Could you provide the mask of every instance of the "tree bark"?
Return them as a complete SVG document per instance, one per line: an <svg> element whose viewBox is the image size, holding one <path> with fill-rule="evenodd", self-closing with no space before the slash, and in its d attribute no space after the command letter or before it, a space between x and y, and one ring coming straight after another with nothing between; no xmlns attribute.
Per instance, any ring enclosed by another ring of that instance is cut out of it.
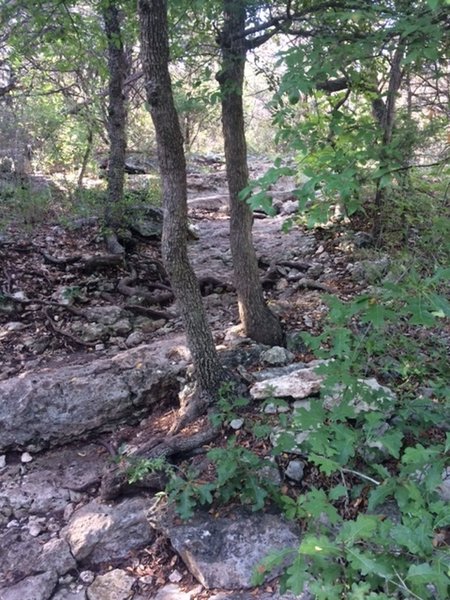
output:
<svg viewBox="0 0 450 600"><path fill-rule="evenodd" d="M389 166L389 146L392 142L396 113L396 105L397 95L401 85L403 76L401 65L405 50L405 43L400 41L394 53L391 67L387 94L385 102L380 98L374 99L372 103L373 113L382 131L382 139L380 153L380 168ZM380 244L382 235L382 224L384 215L386 208L386 190L381 184L381 180L378 180L375 198L375 211L372 233L375 241Z"/></svg>
<svg viewBox="0 0 450 600"><path fill-rule="evenodd" d="M128 63L122 37L120 12L114 0L109 0L103 7L103 16L108 46L108 61L109 77L108 92L109 96L108 113L108 134L110 143L107 178L108 184L105 212L105 221L108 231L106 235L106 241L109 251L115 253L121 253L125 251L117 239L117 233L123 222L121 203L123 197L127 136L126 128L127 116L127 106L124 85L128 69Z"/></svg>
<svg viewBox="0 0 450 600"><path fill-rule="evenodd" d="M197 279L188 259L187 248L188 231L187 226L187 197L186 166L181 129L174 103L168 66L169 58L169 50L167 28L167 0L138 0L141 35L141 49L147 98L155 130L158 152L159 165L163 189L163 209L164 215L162 241L162 251L164 264L183 319L189 348L191 352L196 374L196 379L201 391L212 397L224 379L224 372L220 364L204 309Z"/></svg>
<svg viewBox="0 0 450 600"><path fill-rule="evenodd" d="M269 309L265 302L259 276L257 259L252 240L252 211L246 202L239 199L239 192L248 185L248 172L243 103L243 88L246 53L244 32L246 15L245 6L242 0L223 0L224 24L220 40L222 55L221 70L217 76L221 91L222 101L222 119L226 165L230 202L230 241L233 263L235 284L237 292L240 318L246 335L260 343L271 345L284 345L284 334L278 319Z"/></svg>

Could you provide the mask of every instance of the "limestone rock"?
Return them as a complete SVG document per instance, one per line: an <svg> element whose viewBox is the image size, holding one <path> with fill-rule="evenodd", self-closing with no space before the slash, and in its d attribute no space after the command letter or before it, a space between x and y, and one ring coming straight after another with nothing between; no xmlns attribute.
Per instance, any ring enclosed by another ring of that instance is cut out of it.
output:
<svg viewBox="0 0 450 600"><path fill-rule="evenodd" d="M57 575L53 572L45 572L37 575L28 577L16 584L8 587L0 588L0 599L5 600L49 600L56 585L57 581Z"/></svg>
<svg viewBox="0 0 450 600"><path fill-rule="evenodd" d="M90 321L94 321L106 326L112 325L116 322L123 318L124 314L123 309L118 306L95 306L97 307L92 307L85 310L85 314L86 318Z"/></svg>
<svg viewBox="0 0 450 600"><path fill-rule="evenodd" d="M444 471L442 475L442 484L438 487L437 491L440 498L442 500L445 502L450 502L450 467L447 467Z"/></svg>
<svg viewBox="0 0 450 600"><path fill-rule="evenodd" d="M100 576L98 576L88 589L87 592L87 596L88 600L127 600L132 597L132 587L136 579L130 575L125 571L119 569L115 569Z"/></svg>
<svg viewBox="0 0 450 600"><path fill-rule="evenodd" d="M270 365L275 365L273 366L281 365L285 365L290 362L294 359L294 355L289 351L282 347L274 346L266 350L261 353L261 361Z"/></svg>
<svg viewBox="0 0 450 600"><path fill-rule="evenodd" d="M1 571L10 574L10 581L16 583L19 579L37 574L43 571L47 571L59 575L63 575L77 566L66 541L59 539L53 539L42 545L39 541L25 534L22 530L15 528L0 535L1 553Z"/></svg>
<svg viewBox="0 0 450 600"><path fill-rule="evenodd" d="M73 514L68 524L62 532L69 544L73 555L77 561L86 561L92 564L107 562L111 564L127 557L131 551L138 550L152 543L155 536L154 531L146 520L147 501L141 498L125 499L114 507L94 501L84 506Z"/></svg>
<svg viewBox="0 0 450 600"><path fill-rule="evenodd" d="M155 596L152 596L151 600L190 600L193 598L193 594L190 592L182 591L178 585L174 584L169 584L164 586L159 590Z"/></svg>
<svg viewBox="0 0 450 600"><path fill-rule="evenodd" d="M275 367L261 370L262 371L257 371L252 374L256 381L263 381L269 379L285 376L311 366L316 365L316 361L313 361L313 363L306 364L301 362L297 362L289 365L279 367Z"/></svg>
<svg viewBox="0 0 450 600"><path fill-rule="evenodd" d="M207 513L200 513L187 523L179 524L172 518L161 518L156 526L162 529L191 572L205 588L239 589L252 587L252 577L254 569L271 551L292 548L294 553L300 542L299 531L294 524L286 522L280 515L265 513L254 514L237 509L234 513L222 518L214 519ZM268 577L276 577L280 570L271 573Z"/></svg>
<svg viewBox="0 0 450 600"><path fill-rule="evenodd" d="M86 591L80 585L81 589L75 590L67 589L66 587L62 587L58 588L56 592L52 595L51 600L86 600Z"/></svg>
<svg viewBox="0 0 450 600"><path fill-rule="evenodd" d="M150 411L152 407L173 398L178 387L177 377L186 365L175 363L166 357L160 343L121 352L112 357L91 359L83 364L40 369L0 382L0 450L23 448L41 449L49 445L60 444L75 440L91 431L111 429L118 421Z"/></svg>
<svg viewBox="0 0 450 600"><path fill-rule="evenodd" d="M300 482L303 478L304 470L304 463L299 460L293 460L288 463L285 473L288 478L296 482Z"/></svg>
<svg viewBox="0 0 450 600"><path fill-rule="evenodd" d="M244 591L234 592L220 592L210 597L210 600L313 600L313 596L309 593L305 592L297 596L290 592L283 594L276 590L269 592L262 590L256 590L249 592Z"/></svg>
<svg viewBox="0 0 450 600"><path fill-rule="evenodd" d="M360 379L358 381L367 393L369 397L368 401L358 394L351 400L350 405L354 407L356 413L365 412L378 409L378 398L386 399L393 402L397 396L389 388L378 383L375 378L369 378L367 379ZM331 394L327 394L323 399L323 406L329 410L340 403L342 398L343 390L342 386L337 385ZM374 395L372 403L370 396ZM385 411L388 411L387 406Z"/></svg>
<svg viewBox="0 0 450 600"><path fill-rule="evenodd" d="M324 377L315 372L315 368L305 368L283 376L256 382L250 390L251 396L256 399L264 399L270 397L291 397L299 399L305 398L315 393L319 392Z"/></svg>

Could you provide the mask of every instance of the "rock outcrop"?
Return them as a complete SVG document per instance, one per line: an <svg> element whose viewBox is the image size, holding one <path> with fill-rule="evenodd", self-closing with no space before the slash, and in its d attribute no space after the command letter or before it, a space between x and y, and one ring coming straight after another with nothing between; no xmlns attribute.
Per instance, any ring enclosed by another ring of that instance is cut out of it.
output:
<svg viewBox="0 0 450 600"><path fill-rule="evenodd" d="M137 418L141 415L150 413L155 406L167 405L176 398L178 387L177 377L185 368L185 362L175 362L167 357L175 344L165 341L165 350L160 342L121 352L114 356L90 360L88 355L84 363L68 366L60 365L22 374L0 383L0 452L15 449L39 450L49 446L63 444L80 438L90 432L110 430L121 420Z"/></svg>

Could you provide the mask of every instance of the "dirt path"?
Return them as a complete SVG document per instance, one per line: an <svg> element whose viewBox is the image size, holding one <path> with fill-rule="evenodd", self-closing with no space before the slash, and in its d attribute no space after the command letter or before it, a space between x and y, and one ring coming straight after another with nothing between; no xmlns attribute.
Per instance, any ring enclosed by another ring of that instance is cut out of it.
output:
<svg viewBox="0 0 450 600"><path fill-rule="evenodd" d="M86 598L86 590L97 574L106 573L111 565L133 578L134 600L153 599L157 589L166 584L179 583L193 593L185 599L207 597L162 539L155 540L152 532L142 539L142 515L149 498L147 492L137 496L143 500L134 504L125 499L111 538L97 534L96 543L109 548L110 556L98 552L95 559L83 559L82 553L74 557L73 545L69 547L65 530L72 522L72 514L83 507L90 506L100 525L105 517L114 521L116 514L104 516L98 497L102 471L112 461L110 436L102 435L89 441L35 454L13 452L0 456L0 589L0 597L5 600L33 597L39 600L80 600ZM166 302L156 308L173 316L169 318L152 318L129 310L130 299L117 292L118 283L135 269L137 276L131 285L145 287L145 281L159 282L155 266L159 260L158 243L140 242L128 264L85 273L71 267L49 262L45 255L67 257L77 253L94 255L102 252L102 242L97 225L88 225L79 230L43 224L25 234L16 227L10 227L3 236L0 248L2 263L2 288L12 300L2 302L0 314L0 351L2 356L1 379L50 365L82 363L145 343L164 341L165 353L171 338L179 347L182 330L175 303ZM255 246L262 265L262 278L270 265L277 270L277 276L266 287L267 299L290 331L317 329L325 309L321 297L325 290L346 295L355 288L347 270L348 257L339 246L340 240L294 228L286 235L280 230L293 205L285 188L280 190L280 215L275 218L256 218L254 225ZM208 174L197 173L190 176L189 213L199 239L190 243L190 257L198 277L214 277L224 284L232 285L232 266L228 240L228 220L223 168ZM204 299L217 342L232 349L234 340L226 334L237 322L236 294L217 283L204 291ZM173 414L171 410L141 422L144 432L166 431ZM123 531L122 509L134 515L137 525ZM118 426L115 435L126 439L128 428ZM108 600L108 596L89 595L89 599ZM294 263L305 263L306 267L298 270ZM67 301L67 290L72 291L72 301ZM41 560L42 552L46 557L46 565ZM77 310L90 315L81 317Z"/></svg>

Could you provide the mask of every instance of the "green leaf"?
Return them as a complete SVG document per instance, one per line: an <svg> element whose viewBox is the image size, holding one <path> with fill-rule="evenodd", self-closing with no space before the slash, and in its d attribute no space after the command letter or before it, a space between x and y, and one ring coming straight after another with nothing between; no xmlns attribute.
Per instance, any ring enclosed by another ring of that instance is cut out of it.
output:
<svg viewBox="0 0 450 600"><path fill-rule="evenodd" d="M377 575L386 579L390 579L393 573L389 563L390 558L387 556L383 559L367 552L363 552L355 548L348 549L347 553L348 559L354 569L358 571L363 575Z"/></svg>
<svg viewBox="0 0 450 600"><path fill-rule="evenodd" d="M337 472L340 468L340 464L334 461L323 456L317 454L311 453L308 457L310 461L311 461L318 466L322 472L329 476L333 473Z"/></svg>
<svg viewBox="0 0 450 600"><path fill-rule="evenodd" d="M286 560L294 552L290 549L271 551L254 570L252 578L252 584L256 586L262 585L265 579L272 571Z"/></svg>
<svg viewBox="0 0 450 600"><path fill-rule="evenodd" d="M323 556L338 556L341 552L340 547L325 536L317 536L309 534L308 533L302 541L299 548L299 553L309 556L314 556L318 555Z"/></svg>
<svg viewBox="0 0 450 600"><path fill-rule="evenodd" d="M197 492L199 499L200 504L204 505L205 504L212 504L213 501L212 492L215 488L215 485L212 483L209 483L201 485L197 488Z"/></svg>
<svg viewBox="0 0 450 600"><path fill-rule="evenodd" d="M177 511L182 520L186 520L190 519L193 515L194 510L196 503L194 496L194 491L190 486L186 486L177 496L176 501L176 505Z"/></svg>
<svg viewBox="0 0 450 600"><path fill-rule="evenodd" d="M287 588L291 590L295 595L299 595L303 593L306 584L310 576L309 577L307 566L303 557L299 555L292 564L288 568L286 572L287 576L286 580L286 584Z"/></svg>
<svg viewBox="0 0 450 600"><path fill-rule="evenodd" d="M369 539L375 534L380 520L375 516L363 515L359 515L355 521L346 521L342 526L338 535L337 539L348 545L353 545L356 541Z"/></svg>
<svg viewBox="0 0 450 600"><path fill-rule="evenodd" d="M431 538L422 538L421 534L405 525L398 524L390 529L390 535L395 542L409 550L413 554L419 555L432 550Z"/></svg>
<svg viewBox="0 0 450 600"><path fill-rule="evenodd" d="M371 490L369 497L368 508L369 512L373 510L378 506L382 504L388 497L392 496L396 488L395 481L391 478L391 479L379 486Z"/></svg>
<svg viewBox="0 0 450 600"><path fill-rule="evenodd" d="M339 484L329 490L328 495L331 501L332 500L338 500L339 498L347 496L348 492L347 488L345 485Z"/></svg>
<svg viewBox="0 0 450 600"><path fill-rule="evenodd" d="M293 423L301 429L314 429L323 424L326 417L326 413L321 402L315 401L311 401L310 407L309 409L303 408L299 408L295 410L293 418Z"/></svg>
<svg viewBox="0 0 450 600"><path fill-rule="evenodd" d="M438 587L442 600L447 597L450 580L446 575L428 563L422 563L417 565L414 564L410 566L406 575L405 579L412 588L421 591L425 591L426 587L426 584L432 584Z"/></svg>
<svg viewBox="0 0 450 600"><path fill-rule="evenodd" d="M404 438L403 431L399 430L388 431L388 432L379 438L379 440L382 444L394 458L399 458L400 454L400 450L402 446L403 436Z"/></svg>

